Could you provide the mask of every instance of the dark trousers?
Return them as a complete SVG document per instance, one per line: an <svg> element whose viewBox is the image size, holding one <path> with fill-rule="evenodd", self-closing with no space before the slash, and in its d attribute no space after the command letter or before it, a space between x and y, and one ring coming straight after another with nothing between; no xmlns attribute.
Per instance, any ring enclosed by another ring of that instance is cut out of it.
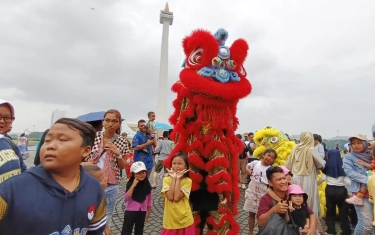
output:
<svg viewBox="0 0 375 235"><path fill-rule="evenodd" d="M134 228L134 235L143 235L144 226L146 215L146 211L125 211L124 216L123 228L122 229L121 235L130 235L132 234L133 226Z"/></svg>
<svg viewBox="0 0 375 235"><path fill-rule="evenodd" d="M327 231L325 232L332 234L336 234L335 224L336 214L336 205L339 211L340 227L342 231L342 235L350 235L351 233L350 225L349 220L349 207L345 200L348 194L346 188L343 186L337 186L327 185L325 190L326 200L326 205L327 209L326 216Z"/></svg>
<svg viewBox="0 0 375 235"><path fill-rule="evenodd" d="M348 204L349 206L349 214L350 222L353 228L354 227L357 225L358 219L355 208L353 204Z"/></svg>

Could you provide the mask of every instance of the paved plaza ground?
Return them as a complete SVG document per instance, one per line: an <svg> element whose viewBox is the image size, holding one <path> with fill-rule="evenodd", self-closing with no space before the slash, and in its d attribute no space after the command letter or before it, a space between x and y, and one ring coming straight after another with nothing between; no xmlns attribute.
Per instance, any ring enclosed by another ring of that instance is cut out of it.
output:
<svg viewBox="0 0 375 235"><path fill-rule="evenodd" d="M152 191L153 201L153 209L150 220L145 225L144 235L155 235L160 234L162 228L163 212L163 199L160 195L162 179L162 175L159 176L157 188ZM115 235L120 235L122 227L123 221L124 211L123 207L124 201L123 197L125 192L125 180L123 180L121 184L118 198L116 204L115 213L113 216L111 229ZM239 215L237 215L236 220L240 225L241 227L240 235L248 235L249 232L248 227L248 214L242 210L244 202L244 191L242 188L241 193L241 198L238 204L239 211ZM25 161L28 167L33 166L34 152L35 147L30 147L30 158ZM339 235L341 231L337 222L337 231ZM326 227L325 223L323 220L322 223L325 230ZM253 232L258 231L257 225Z"/></svg>

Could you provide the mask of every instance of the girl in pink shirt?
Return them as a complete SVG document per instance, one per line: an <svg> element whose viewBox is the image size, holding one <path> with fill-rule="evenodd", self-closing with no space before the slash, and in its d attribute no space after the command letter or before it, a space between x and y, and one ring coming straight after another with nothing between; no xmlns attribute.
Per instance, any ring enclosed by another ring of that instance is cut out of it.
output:
<svg viewBox="0 0 375 235"><path fill-rule="evenodd" d="M151 185L148 180L146 175L147 171L146 167L144 163L140 161L133 163L130 169L131 173L133 173L126 185L125 200L127 203L126 209L124 215L124 220L121 235L131 235L134 226L134 235L143 235L144 225L145 221L148 221L151 211L152 204Z"/></svg>

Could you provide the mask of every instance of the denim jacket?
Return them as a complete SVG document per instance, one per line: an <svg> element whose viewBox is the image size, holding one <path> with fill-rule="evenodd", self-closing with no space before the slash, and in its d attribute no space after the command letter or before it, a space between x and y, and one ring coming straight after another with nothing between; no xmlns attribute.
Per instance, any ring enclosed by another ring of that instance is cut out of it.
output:
<svg viewBox="0 0 375 235"><path fill-rule="evenodd" d="M367 187L367 182L368 178L367 173L366 173L368 169L365 167L358 164L357 165L358 158L353 155L349 153L349 154L345 155L343 165L344 172L351 181L351 183L349 187L349 191L353 193L354 192L359 192L360 188L360 184L363 184L366 189Z"/></svg>

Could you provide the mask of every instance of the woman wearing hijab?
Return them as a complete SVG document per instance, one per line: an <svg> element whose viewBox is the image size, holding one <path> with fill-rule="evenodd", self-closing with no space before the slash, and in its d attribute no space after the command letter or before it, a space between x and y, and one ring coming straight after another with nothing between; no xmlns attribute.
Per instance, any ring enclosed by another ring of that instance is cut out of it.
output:
<svg viewBox="0 0 375 235"><path fill-rule="evenodd" d="M327 234L336 234L335 224L336 214L336 205L339 209L340 227L342 231L342 235L350 235L351 233L350 225L348 216L349 212L348 204L344 201L347 197L347 191L345 186L346 180L346 175L342 167L343 166L343 162L341 158L340 151L331 148L328 152L325 168L322 172L326 175L327 185L325 191L326 201L326 205L327 209L326 214Z"/></svg>
<svg viewBox="0 0 375 235"><path fill-rule="evenodd" d="M293 183L301 186L304 192L306 192L308 196L307 205L313 210L314 214L318 216L319 214L320 203L318 191L317 174L318 176L318 166L320 169L324 168L325 162L314 147L314 140L312 132L302 132L300 136L300 143L295 146L285 165L293 174ZM316 220L319 222L317 227L318 231L323 232L320 222L320 220Z"/></svg>
<svg viewBox="0 0 375 235"><path fill-rule="evenodd" d="M368 147L368 143L366 135L362 134L356 134L349 138L350 144L351 142L352 151L344 157L343 169L348 178L352 181L349 187L349 190L354 196L357 195L360 190L360 186L363 185L367 189L367 182L368 178L367 173L367 168L364 166L357 163L360 160L368 164L370 164L372 158L370 151ZM363 195L363 205L355 205L355 207L358 219L358 222L353 235L375 234L372 224L374 218L373 211L373 204L369 200L369 196L368 192Z"/></svg>

